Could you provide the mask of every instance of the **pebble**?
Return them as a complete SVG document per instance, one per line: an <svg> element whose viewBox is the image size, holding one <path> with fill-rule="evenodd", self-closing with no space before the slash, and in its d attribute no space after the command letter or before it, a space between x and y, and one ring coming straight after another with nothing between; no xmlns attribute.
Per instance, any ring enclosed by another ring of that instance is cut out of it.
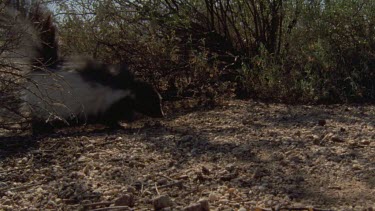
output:
<svg viewBox="0 0 375 211"><path fill-rule="evenodd" d="M258 169L260 168L256 169L253 175L253 179L259 179L265 176L267 176L267 171L263 170L265 169Z"/></svg>
<svg viewBox="0 0 375 211"><path fill-rule="evenodd" d="M237 166L233 163L229 163L231 164L227 164L225 167L226 170L230 172L234 170L236 167Z"/></svg>
<svg viewBox="0 0 375 211"><path fill-rule="evenodd" d="M327 122L325 119L320 119L322 120L318 120L318 125L321 126L325 126Z"/></svg>
<svg viewBox="0 0 375 211"><path fill-rule="evenodd" d="M369 140L362 140L360 143L363 145L370 145L371 143L371 141Z"/></svg>
<svg viewBox="0 0 375 211"><path fill-rule="evenodd" d="M361 170L362 169L361 165L357 164L353 164L352 167L353 170Z"/></svg>
<svg viewBox="0 0 375 211"><path fill-rule="evenodd" d="M85 145L86 150L90 151L95 149L95 145L93 144L87 144L89 145Z"/></svg>
<svg viewBox="0 0 375 211"><path fill-rule="evenodd" d="M109 196L114 195L118 195L120 191L117 189L110 189L112 190L108 190L103 193L104 195Z"/></svg>
<svg viewBox="0 0 375 211"><path fill-rule="evenodd" d="M349 146L353 148L354 147L358 147L358 145L357 141L353 140L351 140L348 142Z"/></svg>
<svg viewBox="0 0 375 211"><path fill-rule="evenodd" d="M136 191L136 189L134 187L130 186L126 188L128 189L126 191L129 193L135 193Z"/></svg>
<svg viewBox="0 0 375 211"><path fill-rule="evenodd" d="M0 182L0 188L7 187L7 184L4 182Z"/></svg>
<svg viewBox="0 0 375 211"><path fill-rule="evenodd" d="M162 196L159 196L153 199L153 202L154 210L161 210L165 208L173 206L173 203L169 196L165 195L160 195Z"/></svg>
<svg viewBox="0 0 375 211"><path fill-rule="evenodd" d="M234 194L237 190L234 188L230 188L226 191L230 194Z"/></svg>
<svg viewBox="0 0 375 211"><path fill-rule="evenodd" d="M319 136L315 135L311 135L307 136L307 138L315 142L315 141L319 141Z"/></svg>
<svg viewBox="0 0 375 211"><path fill-rule="evenodd" d="M181 139L181 142L188 142L192 140L193 138L193 136L189 135L185 135L187 136L183 136Z"/></svg>
<svg viewBox="0 0 375 211"><path fill-rule="evenodd" d="M334 136L333 133L329 133L327 134L323 137L322 141L328 141Z"/></svg>
<svg viewBox="0 0 375 211"><path fill-rule="evenodd" d="M251 149L251 146L249 145L242 145L244 146L239 146L232 149L232 154L237 155L237 156L240 155L248 153Z"/></svg>
<svg viewBox="0 0 375 211"><path fill-rule="evenodd" d="M12 203L12 201L8 199L8 200L3 201L2 204L5 205L11 205Z"/></svg>
<svg viewBox="0 0 375 211"><path fill-rule="evenodd" d="M217 193L213 192L209 194L208 199L209 201L213 202L218 200L219 199L219 195Z"/></svg>
<svg viewBox="0 0 375 211"><path fill-rule="evenodd" d="M332 136L331 139L334 143L335 142L339 143L344 142L344 139L340 137L336 136Z"/></svg>
<svg viewBox="0 0 375 211"><path fill-rule="evenodd" d="M134 207L135 203L135 199L134 195L130 194L127 194L123 195L115 200L114 204L116 205L114 206L125 206Z"/></svg>
<svg viewBox="0 0 375 211"><path fill-rule="evenodd" d="M86 177L84 176L86 176L84 172L72 172L70 175L71 178L75 178L82 179Z"/></svg>
<svg viewBox="0 0 375 211"><path fill-rule="evenodd" d="M192 153L190 154L194 156L198 154L198 149L197 148L193 148L190 153Z"/></svg>
<svg viewBox="0 0 375 211"><path fill-rule="evenodd" d="M225 181L231 181L231 180L236 178L238 175L235 171L234 173L226 174L224 174L224 175L220 177L220 180Z"/></svg>
<svg viewBox="0 0 375 211"><path fill-rule="evenodd" d="M210 173L209 167L208 169L206 166L202 166L202 173L205 175L209 175Z"/></svg>
<svg viewBox="0 0 375 211"><path fill-rule="evenodd" d="M205 200L201 200L197 203L192 204L182 209L184 211L207 211L211 210L209 208L209 203L208 201L204 199Z"/></svg>
<svg viewBox="0 0 375 211"><path fill-rule="evenodd" d="M189 178L189 176L187 175L182 175L178 177L178 179L183 180L185 180Z"/></svg>
<svg viewBox="0 0 375 211"><path fill-rule="evenodd" d="M265 191L267 189L265 185L258 185L260 186L255 186L254 189L261 191Z"/></svg>
<svg viewBox="0 0 375 211"><path fill-rule="evenodd" d="M78 162L88 162L92 160L93 159L88 158L84 156L80 156L82 157L79 157Z"/></svg>
<svg viewBox="0 0 375 211"><path fill-rule="evenodd" d="M297 133L296 131L294 135L299 137L303 134L302 133L301 131L297 131Z"/></svg>
<svg viewBox="0 0 375 211"><path fill-rule="evenodd" d="M163 178L157 181L158 186L159 185L166 185L168 182L168 180L164 178Z"/></svg>

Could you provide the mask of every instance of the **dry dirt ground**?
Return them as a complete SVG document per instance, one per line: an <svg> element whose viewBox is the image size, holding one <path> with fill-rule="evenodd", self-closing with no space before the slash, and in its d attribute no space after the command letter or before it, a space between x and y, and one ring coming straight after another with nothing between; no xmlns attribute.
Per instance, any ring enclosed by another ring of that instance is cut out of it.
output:
<svg viewBox="0 0 375 211"><path fill-rule="evenodd" d="M0 210L152 210L170 206L163 210L207 210L207 202L211 210L276 210L303 210L308 207L312 210L375 210L375 107L339 105L329 106L293 106L278 104L267 104L248 101L234 100L214 109L173 114L162 120L142 120L129 125L124 125L124 130L110 131L85 128L37 138L3 138L0 142ZM186 207L198 202L195 206Z"/></svg>

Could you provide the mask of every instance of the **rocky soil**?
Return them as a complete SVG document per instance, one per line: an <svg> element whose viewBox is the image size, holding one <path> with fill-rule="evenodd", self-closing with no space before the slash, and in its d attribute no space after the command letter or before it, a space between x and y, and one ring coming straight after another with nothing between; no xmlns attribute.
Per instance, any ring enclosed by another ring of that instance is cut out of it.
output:
<svg viewBox="0 0 375 211"><path fill-rule="evenodd" d="M0 210L242 210L335 210L375 210L375 107L339 105L329 106L295 106L234 100L226 102L221 106L211 110L204 110L171 114L163 120L143 120L124 126L124 130L110 131L91 126L59 131L55 134L36 138L27 137L9 138L0 138Z"/></svg>

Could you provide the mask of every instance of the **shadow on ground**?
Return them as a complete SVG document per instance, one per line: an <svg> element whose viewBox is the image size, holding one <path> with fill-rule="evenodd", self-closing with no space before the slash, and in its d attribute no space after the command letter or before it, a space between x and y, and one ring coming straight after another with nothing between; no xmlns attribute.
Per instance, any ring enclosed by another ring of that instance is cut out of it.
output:
<svg viewBox="0 0 375 211"><path fill-rule="evenodd" d="M97 168L104 184L117 184L123 187L132 186L138 191L149 191L155 194L155 185L160 179L155 181L151 175L163 176L179 181L184 175L188 178L177 191L172 187L163 191L182 203L188 203L190 191L195 190L194 200L204 197L224 186L234 188L243 195L241 203L269 207L279 205L292 206L295 202L318 207L336 208L343 205L369 205L374 200L375 175L374 130L374 108L357 106L290 106L239 101L234 101L220 108L170 116L162 121L144 120L128 125L122 130L111 131L105 130L86 130L75 132L68 132L39 139L25 138L0 140L0 161L3 168L10 168L10 161L15 166L23 166L11 158L29 157L25 162L34 168L27 174L37 174L35 170L46 171L45 176L38 178L44 183L54 187L55 194L73 204L79 204L86 200L99 201L106 195L89 183L95 183L79 173ZM15 181L15 174L24 175L26 171L20 170L2 177L0 181L5 181L5 189L14 188L10 183ZM100 166L92 167L86 159L92 162L103 162ZM20 178L16 181L27 181L27 178ZM47 171L49 167L60 169ZM106 170L102 165L112 166ZM203 186L208 192L198 188Z"/></svg>

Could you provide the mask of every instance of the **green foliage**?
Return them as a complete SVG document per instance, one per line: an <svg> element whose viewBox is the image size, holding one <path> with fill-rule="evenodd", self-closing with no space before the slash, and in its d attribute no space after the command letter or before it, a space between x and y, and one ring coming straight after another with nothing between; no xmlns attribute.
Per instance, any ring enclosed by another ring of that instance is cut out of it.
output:
<svg viewBox="0 0 375 211"><path fill-rule="evenodd" d="M295 10L296 18L295 25L288 25L282 34L283 46L280 54L264 53L264 48L260 48L258 55L253 57L242 74L241 82L245 93L265 99L279 100L289 102L318 102L325 103L363 101L373 101L375 94L373 82L375 78L375 65L374 25L375 17L373 13L375 4L368 1L324 1L316 1L310 4L285 4L286 20L291 20L292 15L287 13Z"/></svg>
<svg viewBox="0 0 375 211"><path fill-rule="evenodd" d="M374 41L375 35L373 34L375 17L373 13L375 4L368 1L327 1L325 5L306 5L304 14L300 18L301 27L296 27L290 38L296 43L290 49L287 59L298 65L295 71L305 72L305 79L300 79L307 81L312 84L314 97L319 100L337 102L363 100L374 100L374 91L370 81L374 81L374 76L375 48ZM294 57L299 59L293 61Z"/></svg>

